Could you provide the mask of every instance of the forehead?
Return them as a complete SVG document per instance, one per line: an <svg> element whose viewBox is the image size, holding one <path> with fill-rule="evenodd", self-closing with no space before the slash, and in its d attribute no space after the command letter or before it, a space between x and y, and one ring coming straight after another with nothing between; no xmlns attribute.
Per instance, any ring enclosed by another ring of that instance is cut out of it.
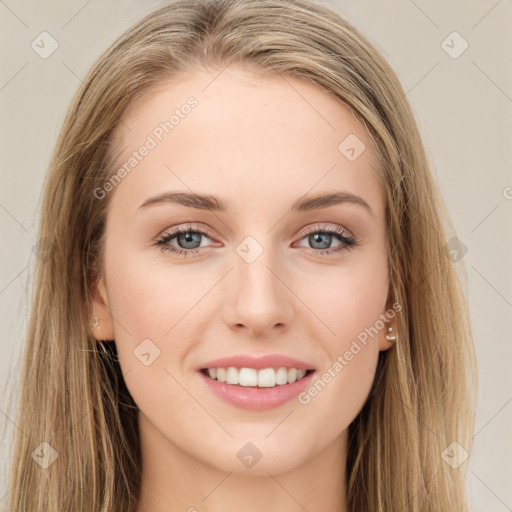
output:
<svg viewBox="0 0 512 512"><path fill-rule="evenodd" d="M341 189L363 196L379 210L383 209L383 193L376 169L376 154L369 135L347 106L332 93L327 92L306 79L288 75L261 75L240 67L231 67L219 72L195 71L178 80L164 82L130 107L116 129L114 147L118 148L114 171L124 165L129 171L115 190L115 196L130 197L140 205L147 196L170 189L201 193L213 193L257 208L265 198L275 204L284 201L289 203L306 194ZM134 155L143 146L149 147L144 156Z"/></svg>

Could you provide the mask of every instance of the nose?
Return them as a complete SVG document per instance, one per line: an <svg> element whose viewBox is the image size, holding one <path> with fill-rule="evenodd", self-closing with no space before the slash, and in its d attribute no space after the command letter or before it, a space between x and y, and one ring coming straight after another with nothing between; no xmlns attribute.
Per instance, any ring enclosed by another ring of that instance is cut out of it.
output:
<svg viewBox="0 0 512 512"><path fill-rule="evenodd" d="M270 250L266 250L255 260L250 263L235 253L233 258L234 267L226 281L226 295L227 299L224 306L224 320L231 329L239 332L246 331L247 335L254 337L271 337L285 330L291 325L293 314L293 305L292 300L294 296L287 285L285 273L272 255Z"/></svg>

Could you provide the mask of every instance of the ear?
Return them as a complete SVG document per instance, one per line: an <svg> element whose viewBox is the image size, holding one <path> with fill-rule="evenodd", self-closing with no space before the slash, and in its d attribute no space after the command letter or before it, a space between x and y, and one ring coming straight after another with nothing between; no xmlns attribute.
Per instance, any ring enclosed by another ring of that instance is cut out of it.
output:
<svg viewBox="0 0 512 512"><path fill-rule="evenodd" d="M378 341L379 351L383 351L387 350L393 346L397 341L388 341L385 335L396 336L398 341L396 315L400 313L392 306L395 302L393 298L390 293L387 301L385 310L382 317L385 317L384 323L384 327L380 333L379 332ZM392 328L392 332L388 332L388 328Z"/></svg>
<svg viewBox="0 0 512 512"><path fill-rule="evenodd" d="M108 303L108 297L104 279L99 277L97 273L93 272L91 280L91 293L92 301L90 310L91 310L92 317L90 320L90 328L93 336L98 340L113 340L114 338L113 322Z"/></svg>

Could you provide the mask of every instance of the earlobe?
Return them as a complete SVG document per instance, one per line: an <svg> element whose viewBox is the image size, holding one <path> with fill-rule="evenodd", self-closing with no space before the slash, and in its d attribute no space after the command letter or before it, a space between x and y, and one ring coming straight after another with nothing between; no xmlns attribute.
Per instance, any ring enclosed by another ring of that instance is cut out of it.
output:
<svg viewBox="0 0 512 512"><path fill-rule="evenodd" d="M395 318L397 310L396 311L395 307L397 303L393 301L392 297L389 295L386 306L386 311L385 315L389 321L386 321L383 330L379 336L379 350L383 351L387 350L397 343L398 337L396 322Z"/></svg>
<svg viewBox="0 0 512 512"><path fill-rule="evenodd" d="M103 278L98 278L95 274L92 280L91 292L92 300L91 309L93 316L90 321L90 329L93 336L99 341L114 340L114 335L113 324L108 303L108 299L106 287Z"/></svg>
<svg viewBox="0 0 512 512"><path fill-rule="evenodd" d="M395 324L390 322L385 324L384 331L379 337L379 350L382 351L388 350L390 348L398 342L398 337Z"/></svg>

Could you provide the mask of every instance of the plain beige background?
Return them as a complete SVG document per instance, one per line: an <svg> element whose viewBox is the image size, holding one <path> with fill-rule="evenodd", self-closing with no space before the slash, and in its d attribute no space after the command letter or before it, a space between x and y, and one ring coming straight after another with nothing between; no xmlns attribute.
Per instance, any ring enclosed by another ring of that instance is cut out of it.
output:
<svg viewBox="0 0 512 512"><path fill-rule="evenodd" d="M328 0L324 1L344 15L380 49L396 71L403 84L416 115L437 178L460 239L468 251L462 257L468 273L469 297L479 370L480 385L474 451L469 461L467 488L474 512L503 512L512 510L512 322L512 175L511 171L512 113L512 49L510 31L512 24L512 0L449 1L391 0ZM69 101L94 60L123 30L160 3L154 0L0 1L0 41L1 45L0 92L1 165L0 170L0 355L0 432L4 432L0 453L0 510L5 510L8 491L5 481L6 461L14 415L9 399L18 384L19 360L28 313L38 214L44 175ZM54 53L44 60L30 45L45 31L59 44Z"/></svg>

